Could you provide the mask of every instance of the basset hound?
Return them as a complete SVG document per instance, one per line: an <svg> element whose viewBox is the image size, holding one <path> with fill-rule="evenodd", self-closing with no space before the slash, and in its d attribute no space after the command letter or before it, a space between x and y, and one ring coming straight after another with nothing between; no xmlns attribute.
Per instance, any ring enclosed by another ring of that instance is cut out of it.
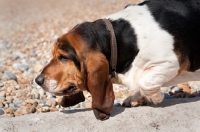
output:
<svg viewBox="0 0 200 132"><path fill-rule="evenodd" d="M125 106L133 106L140 105L147 101L157 104L163 101L164 96L160 89L163 86L167 86L187 81L192 81L200 80L200 50L200 0L150 0L137 5L129 5L122 10L109 16L105 19L99 19L93 22L84 22L76 26L67 33L59 37L52 50L53 57L50 62L36 79L36 81L43 89L56 95L64 96L61 105L66 107L74 105L85 100L82 90L86 90L90 92L92 96L92 109L97 119L104 120L109 118L114 102L114 94L110 76L111 73L118 73L121 83L131 89L138 91L135 95L128 97L123 104ZM112 68L111 63L113 57L117 68Z"/></svg>

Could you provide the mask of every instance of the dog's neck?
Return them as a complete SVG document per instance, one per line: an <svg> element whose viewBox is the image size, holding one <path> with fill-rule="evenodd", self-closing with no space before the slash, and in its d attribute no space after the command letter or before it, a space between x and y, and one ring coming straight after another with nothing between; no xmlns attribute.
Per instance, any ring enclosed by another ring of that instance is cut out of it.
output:
<svg viewBox="0 0 200 132"><path fill-rule="evenodd" d="M115 34L117 46L117 63L116 72L119 73L123 73L129 70L133 61L139 50L138 51L136 36L134 32L134 30L131 26L128 21L121 19L113 21L110 21L113 27ZM83 23L78 26L78 30L81 35L86 42L88 43L89 47L94 48L98 48L106 57L109 63L110 63L111 52L111 48L110 43L111 35L109 31L107 29L105 23L101 20L103 19L100 19L93 22L87 22Z"/></svg>

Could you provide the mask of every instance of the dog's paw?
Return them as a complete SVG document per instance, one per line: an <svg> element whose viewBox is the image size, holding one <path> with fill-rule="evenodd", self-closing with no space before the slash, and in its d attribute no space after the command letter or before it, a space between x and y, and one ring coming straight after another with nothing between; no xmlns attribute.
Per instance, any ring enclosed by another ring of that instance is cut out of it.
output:
<svg viewBox="0 0 200 132"><path fill-rule="evenodd" d="M97 119L103 121L109 119L110 115L103 113L96 109L93 109L94 114Z"/></svg>
<svg viewBox="0 0 200 132"><path fill-rule="evenodd" d="M164 93L161 92L160 87L158 90L154 92L155 91L150 90L152 91L142 91L142 93L144 93L145 98L150 102L152 102L156 105L161 103L163 101L164 97Z"/></svg>
<svg viewBox="0 0 200 132"><path fill-rule="evenodd" d="M122 105L122 106L127 107L135 107L145 105L147 105L147 99L140 94L140 92L138 92L132 96L127 97L124 101Z"/></svg>
<svg viewBox="0 0 200 132"><path fill-rule="evenodd" d="M146 96L147 100L154 103L156 105L160 104L162 102L164 98L164 93L158 92L156 93L151 96Z"/></svg>
<svg viewBox="0 0 200 132"><path fill-rule="evenodd" d="M73 106L81 102L85 101L85 98L82 91L79 92L73 95L67 96L63 96L62 101L60 103L61 106L66 107Z"/></svg>

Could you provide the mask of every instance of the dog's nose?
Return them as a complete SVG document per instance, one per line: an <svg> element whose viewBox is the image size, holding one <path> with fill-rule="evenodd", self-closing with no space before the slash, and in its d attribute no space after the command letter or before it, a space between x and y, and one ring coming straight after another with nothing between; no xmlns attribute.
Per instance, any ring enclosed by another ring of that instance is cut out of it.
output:
<svg viewBox="0 0 200 132"><path fill-rule="evenodd" d="M41 86L44 82L44 77L41 73L35 80L36 83Z"/></svg>

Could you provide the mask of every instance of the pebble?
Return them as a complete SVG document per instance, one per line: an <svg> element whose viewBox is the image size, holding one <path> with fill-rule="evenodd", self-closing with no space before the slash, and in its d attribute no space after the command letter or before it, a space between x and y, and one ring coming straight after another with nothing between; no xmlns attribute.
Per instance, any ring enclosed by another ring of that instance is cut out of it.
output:
<svg viewBox="0 0 200 132"><path fill-rule="evenodd" d="M0 108L3 108L4 106L2 102L0 102Z"/></svg>
<svg viewBox="0 0 200 132"><path fill-rule="evenodd" d="M13 88L11 87L7 87L6 89L7 93L11 93Z"/></svg>
<svg viewBox="0 0 200 132"><path fill-rule="evenodd" d="M6 47L4 43L2 42L0 42L0 50L6 49Z"/></svg>
<svg viewBox="0 0 200 132"><path fill-rule="evenodd" d="M1 91L0 93L0 97L5 97L6 96L6 92L5 91Z"/></svg>
<svg viewBox="0 0 200 132"><path fill-rule="evenodd" d="M58 109L54 107L50 107L50 112L54 112L59 110Z"/></svg>
<svg viewBox="0 0 200 132"><path fill-rule="evenodd" d="M118 91L116 92L114 92L115 98L119 98L123 95Z"/></svg>
<svg viewBox="0 0 200 132"><path fill-rule="evenodd" d="M41 112L49 112L50 110L50 108L46 106L45 106L41 108Z"/></svg>
<svg viewBox="0 0 200 132"><path fill-rule="evenodd" d="M52 106L52 102L49 100L47 100L46 102L46 106L47 104L50 108Z"/></svg>
<svg viewBox="0 0 200 132"><path fill-rule="evenodd" d="M5 97L1 97L0 95L0 102L4 102L5 101Z"/></svg>
<svg viewBox="0 0 200 132"><path fill-rule="evenodd" d="M0 82L0 87L3 87L4 85L4 83Z"/></svg>
<svg viewBox="0 0 200 132"><path fill-rule="evenodd" d="M13 59L16 60L20 58L24 58L25 56L25 54L19 51L17 51L14 56Z"/></svg>
<svg viewBox="0 0 200 132"><path fill-rule="evenodd" d="M9 104L10 103L13 101L13 96L6 96L6 100Z"/></svg>
<svg viewBox="0 0 200 132"><path fill-rule="evenodd" d="M15 111L19 109L19 106L13 103L10 103L9 106L11 108Z"/></svg>
<svg viewBox="0 0 200 132"><path fill-rule="evenodd" d="M13 103L17 105L19 105L25 102L24 101L23 99L17 99L19 100L14 100Z"/></svg>
<svg viewBox="0 0 200 132"><path fill-rule="evenodd" d="M179 83L178 88L183 90L184 92L191 93L191 88L187 85L189 84L180 84Z"/></svg>
<svg viewBox="0 0 200 132"><path fill-rule="evenodd" d="M42 89L38 89L40 90L38 91L41 97L44 95L45 95L45 91L41 88Z"/></svg>
<svg viewBox="0 0 200 132"><path fill-rule="evenodd" d="M5 79L8 80L15 80L17 83L17 79L16 75L13 74L9 72L5 72L4 75Z"/></svg>
<svg viewBox="0 0 200 132"><path fill-rule="evenodd" d="M49 99L53 97L52 93L46 92L47 97L45 98Z"/></svg>
<svg viewBox="0 0 200 132"><path fill-rule="evenodd" d="M14 113L12 109L11 108L7 108L4 112L6 114L10 114L10 115Z"/></svg>
<svg viewBox="0 0 200 132"><path fill-rule="evenodd" d="M0 110L0 115L3 115L4 113L4 112L1 108Z"/></svg>
<svg viewBox="0 0 200 132"><path fill-rule="evenodd" d="M32 104L37 103L37 100L32 99L28 99L24 101L27 102L25 103Z"/></svg>
<svg viewBox="0 0 200 132"><path fill-rule="evenodd" d="M14 68L23 72L28 70L30 67L27 65L15 63L13 64L13 68Z"/></svg>

